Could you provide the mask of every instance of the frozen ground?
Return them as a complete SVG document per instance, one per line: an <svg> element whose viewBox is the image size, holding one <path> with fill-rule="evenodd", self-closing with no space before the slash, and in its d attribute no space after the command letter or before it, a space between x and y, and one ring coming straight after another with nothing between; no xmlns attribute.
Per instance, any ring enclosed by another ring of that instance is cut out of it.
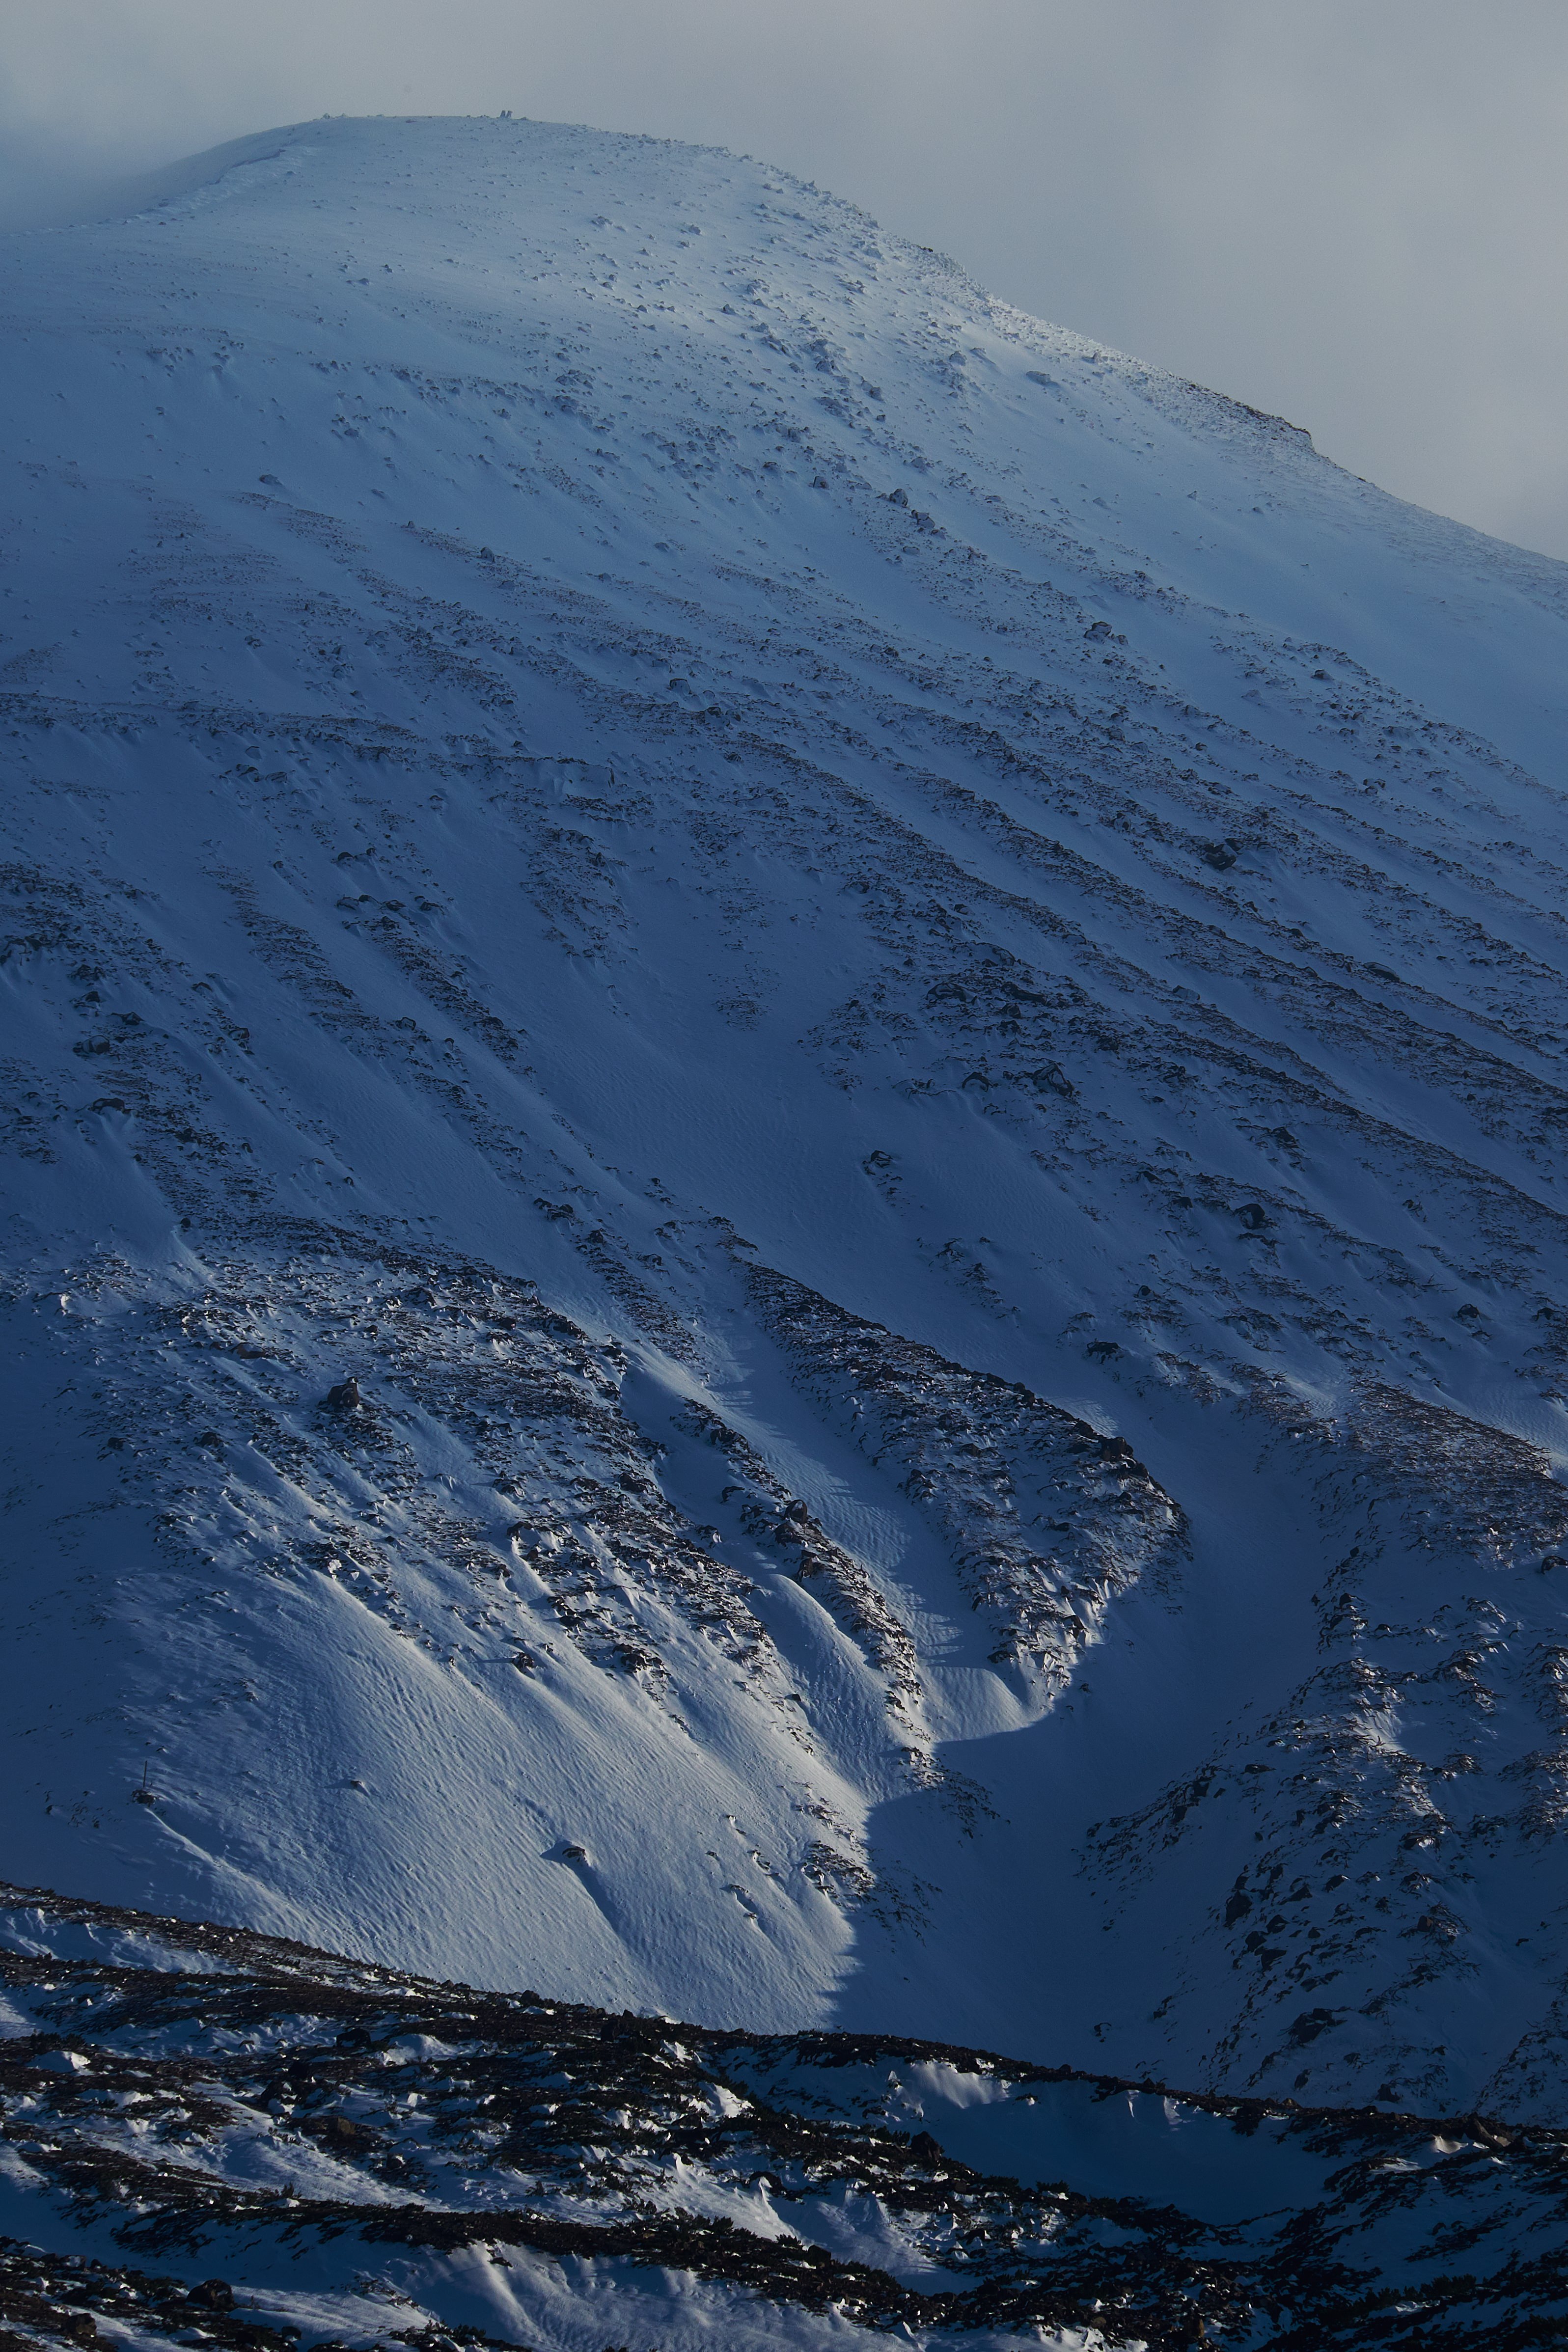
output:
<svg viewBox="0 0 1568 2352"><path fill-rule="evenodd" d="M743 2030L917 2035L1207 2092L1562 2122L1568 1680L1563 1182L1565 571L1403 506L1317 457L1304 434L1023 317L818 191L728 155L521 121L335 121L273 132L183 168L115 219L0 240L5 1129L5 1874L15 1881L295 1937L392 1967Z"/></svg>
<svg viewBox="0 0 1568 2352"><path fill-rule="evenodd" d="M299 1947L0 1888L0 2322L36 2341L163 2352L170 2341L227 2352L484 2352L503 2346L540 2352L849 2352L880 2343L1163 2352L1201 2340L1275 2352L1497 2352L1558 2340L1568 2311L1562 2231L1568 2144L1562 2131L1245 2099L1203 2098L889 2036L735 2034L413 1979Z"/></svg>

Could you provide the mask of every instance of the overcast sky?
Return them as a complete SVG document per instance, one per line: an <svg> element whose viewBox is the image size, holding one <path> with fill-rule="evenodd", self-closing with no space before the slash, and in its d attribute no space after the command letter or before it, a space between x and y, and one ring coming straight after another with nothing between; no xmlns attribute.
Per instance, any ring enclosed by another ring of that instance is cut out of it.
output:
<svg viewBox="0 0 1568 2352"><path fill-rule="evenodd" d="M895 230L951 253L994 290L1037 312L1307 425L1323 451L1400 494L1537 549L1568 556L1568 0L0 0L0 215L78 178L166 161L243 132L326 112L516 112L715 142L776 161L860 203Z"/></svg>

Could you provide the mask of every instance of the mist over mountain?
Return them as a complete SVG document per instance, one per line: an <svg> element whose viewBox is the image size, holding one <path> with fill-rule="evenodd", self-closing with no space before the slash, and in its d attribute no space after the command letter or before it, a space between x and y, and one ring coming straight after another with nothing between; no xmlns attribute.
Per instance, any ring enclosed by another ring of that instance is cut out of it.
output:
<svg viewBox="0 0 1568 2352"><path fill-rule="evenodd" d="M365 1966L763 2037L860 2034L1166 2085L1246 2115L1489 2116L1551 2154L1563 2116L1568 1679L1563 1217L1566 570L1401 504L1318 457L1306 434L1023 315L816 188L720 152L511 120L321 121L247 140L146 183L99 221L0 239L6 495L0 554L5 1219L5 1877L24 1886L327 1947ZM1178 2341L1165 2316L1052 2315L1047 2342ZM1295 2342L1255 2281L1223 2323L1237 2343ZM534 2311L540 2342L599 2347L595 2311ZM972 2325L889 2303L838 2329ZM991 2343L1040 2342L1047 2319L998 2309ZM1489 2142L1417 2140L1479 2180ZM720 2323L657 2312L667 2348ZM1281 2158L1270 2204L1310 2197ZM947 2260L927 2239L889 2276Z"/></svg>

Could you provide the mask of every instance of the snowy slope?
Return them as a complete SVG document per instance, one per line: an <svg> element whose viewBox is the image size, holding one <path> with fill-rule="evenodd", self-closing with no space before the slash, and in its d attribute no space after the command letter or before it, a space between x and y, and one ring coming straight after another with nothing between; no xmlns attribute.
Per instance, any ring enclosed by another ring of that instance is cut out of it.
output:
<svg viewBox="0 0 1568 2352"><path fill-rule="evenodd" d="M1568 1517L1563 1465L1563 734L1566 572L1394 502L1317 457L1304 435L1023 317L818 191L728 155L521 121L320 121L196 159L120 218L3 241L5 520L0 558L6 1144L5 1875L300 1937L397 1967L763 2031L839 2026L928 2036L1207 2089L1562 2118Z"/></svg>
<svg viewBox="0 0 1568 2352"><path fill-rule="evenodd" d="M1561 2222L1568 2145L1562 2131L1245 2099L1205 2098L883 2035L730 2033L412 1979L289 1944L0 1887L0 2099L10 2120L0 2187L0 2315L15 2341L162 2352L171 2340L240 2352L290 2352L290 2346L531 2352L700 2351L961 2342L980 2352L1046 2343L1060 2352L1168 2352L1198 2340L1271 2352L1456 2352L1556 2341L1568 2309Z"/></svg>

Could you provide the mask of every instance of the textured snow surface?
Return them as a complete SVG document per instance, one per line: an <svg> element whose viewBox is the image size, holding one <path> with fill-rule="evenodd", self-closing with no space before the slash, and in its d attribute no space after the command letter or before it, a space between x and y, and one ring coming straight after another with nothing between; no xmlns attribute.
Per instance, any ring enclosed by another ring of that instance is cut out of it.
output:
<svg viewBox="0 0 1568 2352"><path fill-rule="evenodd" d="M1250 2099L1208 2099L885 2035L746 2035L419 1979L229 1929L209 1929L0 1885L0 2324L37 2339L162 2352L170 2340L232 2352L289 2352L290 2344L432 2352L697 2352L910 2342L1161 2352L1202 2340L1279 2352L1457 2352L1557 2341L1568 2318L1563 2228L1568 2142L1562 2131Z"/></svg>
<svg viewBox="0 0 1568 2352"><path fill-rule="evenodd" d="M746 2029L915 2034L1213 2092L1563 2120L1568 1516L1563 1465L1565 571L1405 507L1319 459L1304 435L1020 315L818 191L723 154L520 121L321 121L198 159L121 219L1 241L0 789L5 796L4 1848L9 1878L324 1944L392 1967Z"/></svg>

